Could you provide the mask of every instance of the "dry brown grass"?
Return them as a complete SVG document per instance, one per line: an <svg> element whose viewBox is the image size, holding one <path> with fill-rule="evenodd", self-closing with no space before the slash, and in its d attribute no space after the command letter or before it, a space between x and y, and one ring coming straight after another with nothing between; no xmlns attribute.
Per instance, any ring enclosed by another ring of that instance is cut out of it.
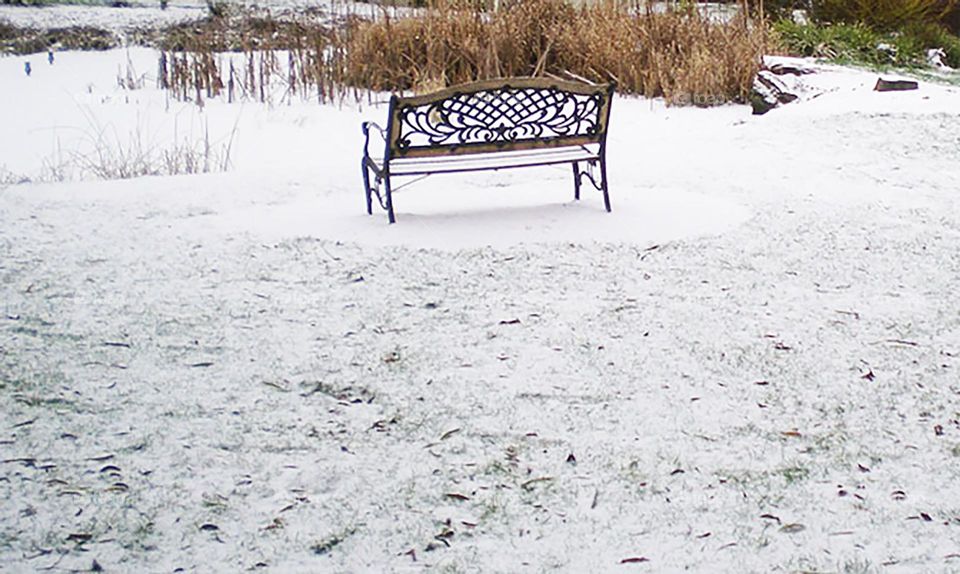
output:
<svg viewBox="0 0 960 574"><path fill-rule="evenodd" d="M692 8L656 12L645 5L608 0L578 7L567 0L501 0L500 11L490 11L469 0L433 0L427 8L399 19L384 9L371 19L347 18L334 27L300 24L246 26L238 47L247 54L242 71L222 64L213 47L224 45L217 29L205 33L177 36L177 47L187 52L169 52L161 82L185 100L215 95L226 87L232 100L235 91L242 97L267 101L269 84L279 79L287 84L287 95L314 95L323 102L360 90L387 91L426 91L466 82L497 77L549 75L600 82L616 80L620 92L666 98L670 103L706 105L747 100L764 49L765 27L740 17L728 22L711 21ZM267 39L257 38L256 28L271 31Z"/></svg>
<svg viewBox="0 0 960 574"><path fill-rule="evenodd" d="M593 81L617 80L620 91L652 97L662 96L673 102L708 103L746 99L758 68L764 41L763 29L739 18L727 23L712 22L693 9L674 9L659 13L644 7L609 1L578 8L563 0L530 0L508 3L495 14L473 8L461 0L437 0L421 16L396 20L385 16L377 21L358 23L349 37L346 82L376 90L416 90L421 86L449 85L492 77L553 75L581 77Z"/></svg>

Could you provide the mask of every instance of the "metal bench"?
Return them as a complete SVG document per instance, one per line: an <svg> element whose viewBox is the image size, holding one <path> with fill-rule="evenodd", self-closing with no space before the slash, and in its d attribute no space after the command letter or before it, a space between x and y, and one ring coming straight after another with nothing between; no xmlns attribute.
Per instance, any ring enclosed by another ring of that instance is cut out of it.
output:
<svg viewBox="0 0 960 574"><path fill-rule="evenodd" d="M403 176L426 176L431 174L501 169L570 163L574 172L574 198L579 200L582 181L584 177L602 194L606 211L610 211L606 169L606 140L611 101L615 90L614 83L599 85L542 78L508 78L460 85L429 94L410 97L391 96L386 129L371 122L363 122L362 127L365 138L362 162L363 181L368 215L372 213L373 196L387 212L390 224L395 222L392 178ZM370 156L371 130L377 131L384 140L383 157Z"/></svg>

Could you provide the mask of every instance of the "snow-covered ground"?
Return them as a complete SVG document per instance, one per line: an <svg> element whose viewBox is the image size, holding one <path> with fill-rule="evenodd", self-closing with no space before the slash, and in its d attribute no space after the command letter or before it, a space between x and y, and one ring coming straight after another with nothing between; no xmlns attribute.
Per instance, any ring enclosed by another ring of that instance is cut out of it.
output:
<svg viewBox="0 0 960 574"><path fill-rule="evenodd" d="M128 7L113 7L106 3L99 5L55 4L39 7L29 7L10 5L0 6L0 18L21 27L29 27L45 29L73 26L88 26L121 30L132 27L149 27L169 25L205 17L208 11L207 7L203 1L189 0L171 2L165 10L160 10L159 1L135 0L130 2Z"/></svg>
<svg viewBox="0 0 960 574"><path fill-rule="evenodd" d="M88 4L79 3L49 4L41 7L29 6L0 5L0 20L6 20L18 26L45 29L72 26L90 26L121 31L132 28L145 28L166 26L199 19L208 15L209 9L206 0L169 0L167 9L161 9L159 0L126 0L126 6L117 7L109 0L91 0ZM353 2L349 0L219 0L230 6L270 11L276 15L303 13L309 11L333 14L353 13L367 17L375 17L386 10L395 15L397 5L404 6L404 2ZM728 19L736 13L737 5L705 3L697 6L704 15L721 20ZM670 4L663 2L653 2L653 10L666 10Z"/></svg>
<svg viewBox="0 0 960 574"><path fill-rule="evenodd" d="M167 8L161 9L159 0L126 0L126 6L114 6L110 0L99 2L92 0L88 4L76 3L50 4L39 6L0 5L0 18L18 26L43 29L77 26L89 26L122 32L132 28L156 28L204 18L210 13L206 0L169 0ZM341 0L217 0L227 6L269 11L277 16L308 11L334 14L355 13L365 16L375 14L379 9L370 3Z"/></svg>
<svg viewBox="0 0 960 574"><path fill-rule="evenodd" d="M92 569L111 571L502 571L726 571L911 572L960 570L960 90L923 83L917 92L875 94L873 74L828 67L809 77L808 100L754 118L747 107L667 108L660 102L620 97L614 102L609 154L613 213L606 214L596 193L574 203L568 167L438 177L415 183L396 194L398 224L364 214L359 168L361 119L383 120L386 106L301 103L183 105L153 89L154 52L135 50L34 58L29 78L22 58L0 58L0 179L82 178L72 181L5 185L0 195L0 561L9 571ZM229 153L232 169L225 173L109 181L82 180L98 150L163 150L204 140ZM143 77L141 90L118 85L127 76Z"/></svg>

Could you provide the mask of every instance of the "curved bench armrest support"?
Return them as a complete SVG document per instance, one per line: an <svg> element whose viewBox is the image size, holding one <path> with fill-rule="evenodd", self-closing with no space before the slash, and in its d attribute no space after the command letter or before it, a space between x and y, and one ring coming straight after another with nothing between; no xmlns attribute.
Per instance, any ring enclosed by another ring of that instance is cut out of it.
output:
<svg viewBox="0 0 960 574"><path fill-rule="evenodd" d="M382 139L386 142L386 130L374 122L368 121L364 121L361 125L365 140L363 151L365 157L370 157L368 148L370 139L370 132L371 128L379 132Z"/></svg>

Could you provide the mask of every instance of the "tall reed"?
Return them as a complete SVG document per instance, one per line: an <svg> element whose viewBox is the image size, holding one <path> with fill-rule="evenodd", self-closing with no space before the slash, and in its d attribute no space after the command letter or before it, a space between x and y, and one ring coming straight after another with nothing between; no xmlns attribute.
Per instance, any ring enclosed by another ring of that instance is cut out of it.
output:
<svg viewBox="0 0 960 574"><path fill-rule="evenodd" d="M653 9L649 4L611 0L576 5L567 0L500 0L497 11L475 0L431 0L426 7L397 16L397 11L381 8L367 18L348 16L331 26L305 22L272 23L260 20L238 26L219 21L206 32L176 35L166 55L166 67L161 66L161 84L183 99L216 96L226 85L230 99L238 97L269 101L271 84L281 84L285 97L316 97L321 103L364 91L423 91L482 79L513 76L553 76L601 82L615 79L621 92L668 99L671 103L707 105L747 100L764 48L765 34L762 22L751 22L745 14L722 21L702 15L693 5ZM244 52L244 62L238 70L233 61L224 66L215 50L229 45Z"/></svg>

